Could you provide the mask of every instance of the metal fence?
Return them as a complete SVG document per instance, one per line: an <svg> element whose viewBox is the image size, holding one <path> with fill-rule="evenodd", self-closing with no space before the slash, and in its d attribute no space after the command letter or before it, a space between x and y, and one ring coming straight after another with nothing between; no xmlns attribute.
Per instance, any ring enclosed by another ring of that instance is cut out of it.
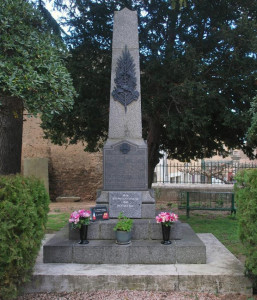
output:
<svg viewBox="0 0 257 300"><path fill-rule="evenodd" d="M207 162L203 161L200 163L180 163L158 164L155 169L154 176L154 183L178 183L193 184L197 183L204 184L233 184L235 181L235 176L238 171L243 169L252 168L257 168L257 163L240 163L232 161L226 162Z"/></svg>
<svg viewBox="0 0 257 300"><path fill-rule="evenodd" d="M179 199L179 209L186 209L187 213L187 217L189 217L190 211L195 210L200 210L223 211L230 211L232 215L232 213L236 213L236 210L234 198L234 193L228 192L206 192L186 191L180 192Z"/></svg>

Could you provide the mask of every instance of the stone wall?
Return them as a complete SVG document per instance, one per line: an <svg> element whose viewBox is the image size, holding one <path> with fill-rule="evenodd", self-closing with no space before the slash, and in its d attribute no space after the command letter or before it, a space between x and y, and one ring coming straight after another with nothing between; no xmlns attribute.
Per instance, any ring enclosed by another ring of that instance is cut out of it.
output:
<svg viewBox="0 0 257 300"><path fill-rule="evenodd" d="M89 153L85 152L82 143L76 145L64 146L53 145L49 140L43 139L43 132L40 126L40 118L29 118L25 116L23 132L23 140L22 161L26 158L38 157L43 158L48 158L49 162L49 188L51 200L54 201L59 196L80 196L82 201L91 201L96 199L96 190L102 187L102 153Z"/></svg>
<svg viewBox="0 0 257 300"><path fill-rule="evenodd" d="M195 192L233 192L233 184L153 184L152 187L154 189L155 193L156 203L159 205L166 205L170 203L172 204L172 207L177 207L179 201L180 193L182 192L186 192L186 191L190 192L194 191Z"/></svg>

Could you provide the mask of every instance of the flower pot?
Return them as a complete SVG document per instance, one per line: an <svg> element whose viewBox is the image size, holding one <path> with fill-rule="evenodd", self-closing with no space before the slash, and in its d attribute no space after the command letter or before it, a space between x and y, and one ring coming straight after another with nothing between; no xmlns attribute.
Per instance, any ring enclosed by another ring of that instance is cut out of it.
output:
<svg viewBox="0 0 257 300"><path fill-rule="evenodd" d="M170 245L171 243L170 238L170 234L171 226L166 226L162 224L162 229L163 241L161 243L165 245Z"/></svg>
<svg viewBox="0 0 257 300"><path fill-rule="evenodd" d="M126 245L131 243L131 231L127 232L129 231L123 231L117 230L116 233L116 243L120 245Z"/></svg>
<svg viewBox="0 0 257 300"><path fill-rule="evenodd" d="M80 242L77 244L87 244L90 242L87 239L87 237L88 225L81 225L81 227L79 231L80 233Z"/></svg>

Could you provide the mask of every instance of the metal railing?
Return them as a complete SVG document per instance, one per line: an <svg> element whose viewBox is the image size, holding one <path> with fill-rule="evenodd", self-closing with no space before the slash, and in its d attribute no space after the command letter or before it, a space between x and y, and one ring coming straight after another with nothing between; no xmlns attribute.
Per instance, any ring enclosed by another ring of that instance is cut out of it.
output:
<svg viewBox="0 0 257 300"><path fill-rule="evenodd" d="M192 184L196 183L201 184L233 184L235 181L235 176L238 171L243 169L252 168L257 168L257 163L240 163L232 161L227 162L209 162L203 161L200 163L180 163L158 164L155 169L154 178L154 183L177 183Z"/></svg>
<svg viewBox="0 0 257 300"><path fill-rule="evenodd" d="M222 211L230 211L232 215L232 213L236 213L236 210L234 197L234 193L228 192L204 192L186 191L180 193L179 202L179 206L178 204L179 209L186 209L187 217L189 217L190 211L195 210L199 210Z"/></svg>

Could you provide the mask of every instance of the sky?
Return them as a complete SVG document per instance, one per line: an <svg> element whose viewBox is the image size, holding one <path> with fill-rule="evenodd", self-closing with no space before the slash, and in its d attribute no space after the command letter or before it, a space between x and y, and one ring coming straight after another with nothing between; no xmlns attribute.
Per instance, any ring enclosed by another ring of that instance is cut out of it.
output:
<svg viewBox="0 0 257 300"><path fill-rule="evenodd" d="M48 0L46 4L45 2L45 5L46 9L50 12L57 22L59 23L60 19L64 14L64 13L57 10L53 8L53 3L51 0L50 4ZM68 27L62 26L61 27L67 34L68 32Z"/></svg>
<svg viewBox="0 0 257 300"><path fill-rule="evenodd" d="M45 3L45 8L46 6L47 10L49 10L54 18L58 21L58 17L59 19L62 15L63 14L55 9L54 11L53 7L53 3L52 0L49 4L49 2Z"/></svg>

